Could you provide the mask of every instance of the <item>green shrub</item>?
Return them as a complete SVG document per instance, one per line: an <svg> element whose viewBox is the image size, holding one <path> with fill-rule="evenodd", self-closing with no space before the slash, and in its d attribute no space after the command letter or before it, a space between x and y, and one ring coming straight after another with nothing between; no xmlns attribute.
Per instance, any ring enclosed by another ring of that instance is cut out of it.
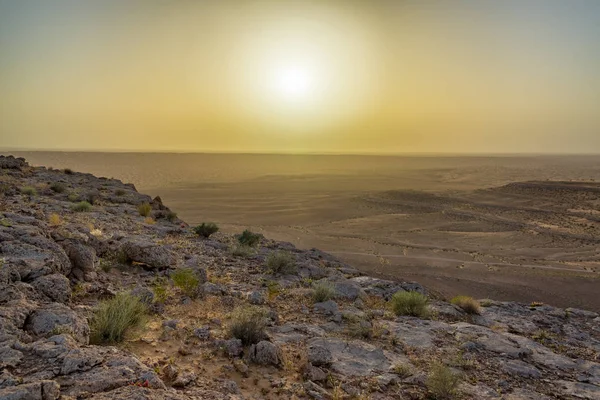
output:
<svg viewBox="0 0 600 400"><path fill-rule="evenodd" d="M141 327L145 324L147 315L147 307L139 298L128 293L120 293L111 299L100 302L93 314L90 323L90 342L93 344L122 342L127 334L133 330Z"/></svg>
<svg viewBox="0 0 600 400"><path fill-rule="evenodd" d="M269 254L266 261L266 266L272 273L277 274L292 274L297 272L297 268L295 256L289 252L285 251L277 251Z"/></svg>
<svg viewBox="0 0 600 400"><path fill-rule="evenodd" d="M452 304L456 305L462 309L469 314L480 314L481 308L479 302L471 297L467 296L455 296L451 301Z"/></svg>
<svg viewBox="0 0 600 400"><path fill-rule="evenodd" d="M322 302L327 301L335 297L336 293L334 286L330 283L326 281L317 282L314 286L314 291L313 298L314 302Z"/></svg>
<svg viewBox="0 0 600 400"><path fill-rule="evenodd" d="M30 186L25 186L20 189L21 193L25 195L32 196L37 196L37 191L34 187Z"/></svg>
<svg viewBox="0 0 600 400"><path fill-rule="evenodd" d="M393 312L397 315L404 315L420 317L424 317L428 315L428 298L424 295L415 291L399 291L392 296L391 303Z"/></svg>
<svg viewBox="0 0 600 400"><path fill-rule="evenodd" d="M166 219L170 222L172 222L176 220L177 218L177 213L176 213L172 211L168 211L165 216Z"/></svg>
<svg viewBox="0 0 600 400"><path fill-rule="evenodd" d="M61 184L63 183L55 182L50 185L50 188L53 192L58 193L63 193L66 189L65 185Z"/></svg>
<svg viewBox="0 0 600 400"><path fill-rule="evenodd" d="M210 222L206 223L203 222L202 224L197 226L193 228L193 231L198 235L202 237L207 238L218 231L219 227L214 223Z"/></svg>
<svg viewBox="0 0 600 400"><path fill-rule="evenodd" d="M77 203L72 206L73 211L78 212L88 212L92 210L92 206L89 202L85 201L82 201Z"/></svg>
<svg viewBox="0 0 600 400"><path fill-rule="evenodd" d="M154 294L155 299L155 303L163 304L167 301L168 295L168 288L167 283L165 279L161 277L156 277L152 285L152 290Z"/></svg>
<svg viewBox="0 0 600 400"><path fill-rule="evenodd" d="M449 368L441 364L435 364L432 369L426 381L426 385L433 398L437 400L444 400L453 399L457 394L457 389L460 382L460 377Z"/></svg>
<svg viewBox="0 0 600 400"><path fill-rule="evenodd" d="M145 217L149 216L152 210L152 208L150 204L148 203L143 203L138 206L138 211L140 216L144 216Z"/></svg>
<svg viewBox="0 0 600 400"><path fill-rule="evenodd" d="M179 268L171 274L171 278L175 286L180 288L182 292L191 298L196 298L199 293L199 285L200 281L193 269L189 268Z"/></svg>
<svg viewBox="0 0 600 400"><path fill-rule="evenodd" d="M73 192L68 195L68 200L71 202L78 202L80 199L79 193Z"/></svg>
<svg viewBox="0 0 600 400"><path fill-rule="evenodd" d="M393 370L395 374L396 374L402 379L406 378L412 375L413 373L411 366L409 364L399 363L398 363L393 366Z"/></svg>
<svg viewBox="0 0 600 400"><path fill-rule="evenodd" d="M254 255L255 253L255 249L247 245L243 245L239 244L231 247L230 251L233 256L237 257L248 258Z"/></svg>
<svg viewBox="0 0 600 400"><path fill-rule="evenodd" d="M68 175L72 175L74 173L72 169L68 168L65 168L63 171L64 173Z"/></svg>
<svg viewBox="0 0 600 400"><path fill-rule="evenodd" d="M257 343L265 338L266 320L267 313L264 309L256 306L242 306L235 309L231 316L231 321L229 327L229 332L230 336L241 340L244 345L248 345Z"/></svg>
<svg viewBox="0 0 600 400"><path fill-rule="evenodd" d="M258 245L263 236L260 234L254 233L248 230L244 230L242 234L238 235L237 238L240 244L252 247L254 247Z"/></svg>

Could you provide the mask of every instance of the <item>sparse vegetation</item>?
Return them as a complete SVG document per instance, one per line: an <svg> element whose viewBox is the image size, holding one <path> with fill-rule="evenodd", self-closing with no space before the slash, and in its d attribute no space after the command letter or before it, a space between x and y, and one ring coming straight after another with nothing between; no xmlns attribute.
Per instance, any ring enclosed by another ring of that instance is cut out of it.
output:
<svg viewBox="0 0 600 400"><path fill-rule="evenodd" d="M332 284L326 281L317 282L314 286L314 290L313 299L315 303L327 301L334 298L336 293L334 288Z"/></svg>
<svg viewBox="0 0 600 400"><path fill-rule="evenodd" d="M216 233L219 229L219 228L216 224L211 222L205 223L203 221L203 223L193 228L193 231L198 235L205 238L209 238L212 234Z"/></svg>
<svg viewBox="0 0 600 400"><path fill-rule="evenodd" d="M230 250L231 254L236 257L248 258L254 255L256 251L252 247L245 245L238 244L231 247Z"/></svg>
<svg viewBox="0 0 600 400"><path fill-rule="evenodd" d="M124 193L126 193L124 189L118 189L115 191L115 195L118 196L122 196L126 194Z"/></svg>
<svg viewBox="0 0 600 400"><path fill-rule="evenodd" d="M0 225L4 227L10 227L12 226L12 222L9 220L5 218L1 218L3 219L0 219Z"/></svg>
<svg viewBox="0 0 600 400"><path fill-rule="evenodd" d="M120 293L111 299L100 302L93 315L90 322L90 342L94 344L123 342L127 333L141 327L145 324L147 313L147 308L140 298L129 293Z"/></svg>
<svg viewBox="0 0 600 400"><path fill-rule="evenodd" d="M68 175L72 175L74 173L72 169L68 168L65 168L63 171L64 173Z"/></svg>
<svg viewBox="0 0 600 400"><path fill-rule="evenodd" d="M53 213L49 216L48 220L50 225L53 226L59 226L62 224L62 220L58 214L57 213Z"/></svg>
<svg viewBox="0 0 600 400"><path fill-rule="evenodd" d="M433 398L437 400L447 400L455 398L460 380L459 376L456 374L449 368L441 364L435 364L432 369L426 381L426 385Z"/></svg>
<svg viewBox="0 0 600 400"><path fill-rule="evenodd" d="M161 277L156 277L152 285L152 290L154 294L155 299L155 303L163 304L167 301L168 295L168 287L167 283L165 279Z"/></svg>
<svg viewBox="0 0 600 400"><path fill-rule="evenodd" d="M57 182L55 182L50 185L50 188L53 192L58 193L62 193L66 190L66 186L64 184Z"/></svg>
<svg viewBox="0 0 600 400"><path fill-rule="evenodd" d="M165 217L169 222L173 222L174 221L177 219L177 213L172 211L168 211L165 216Z"/></svg>
<svg viewBox="0 0 600 400"><path fill-rule="evenodd" d="M428 298L424 295L415 291L399 291L394 294L390 300L393 312L397 315L404 315L420 317L425 317L429 314L428 305Z"/></svg>
<svg viewBox="0 0 600 400"><path fill-rule="evenodd" d="M266 311L262 308L255 306L242 306L235 309L231 316L231 321L229 327L229 334L233 337L240 339L244 345L254 344L264 339L266 326Z"/></svg>
<svg viewBox="0 0 600 400"><path fill-rule="evenodd" d="M88 212L92 210L92 206L89 202L85 201L82 201L77 203L72 206L73 211L78 212Z"/></svg>
<svg viewBox="0 0 600 400"><path fill-rule="evenodd" d="M277 274L292 274L297 272L297 267L296 263L295 256L289 252L285 251L277 251L269 254L266 261L266 266L272 273Z"/></svg>
<svg viewBox="0 0 600 400"><path fill-rule="evenodd" d="M147 217L144 219L144 223L149 225L153 225L157 222L151 217Z"/></svg>
<svg viewBox="0 0 600 400"><path fill-rule="evenodd" d="M25 186L20 189L21 193L25 195L32 196L37 196L38 194L37 189L31 186Z"/></svg>
<svg viewBox="0 0 600 400"><path fill-rule="evenodd" d="M260 242L262 235L260 234L254 233L248 230L244 230L241 234L237 236L237 238L240 244L252 247L256 247Z"/></svg>
<svg viewBox="0 0 600 400"><path fill-rule="evenodd" d="M480 314L481 308L479 302L473 298L468 296L457 296L451 299L451 303L456 305L469 314Z"/></svg>
<svg viewBox="0 0 600 400"><path fill-rule="evenodd" d="M199 284L200 282L196 274L193 269L189 268L179 268L171 274L171 278L175 286L181 289L183 293L191 298L196 298L199 294Z"/></svg>
<svg viewBox="0 0 600 400"><path fill-rule="evenodd" d="M152 208L150 204L148 203L143 203L138 206L138 212L140 216L147 217L149 216L152 210Z"/></svg>
<svg viewBox="0 0 600 400"><path fill-rule="evenodd" d="M393 365L393 370L395 374L396 374L402 379L410 376L413 374L412 369L408 364L400 363Z"/></svg>
<svg viewBox="0 0 600 400"><path fill-rule="evenodd" d="M73 192L69 194L68 197L67 197L70 202L78 202L80 199L79 193Z"/></svg>

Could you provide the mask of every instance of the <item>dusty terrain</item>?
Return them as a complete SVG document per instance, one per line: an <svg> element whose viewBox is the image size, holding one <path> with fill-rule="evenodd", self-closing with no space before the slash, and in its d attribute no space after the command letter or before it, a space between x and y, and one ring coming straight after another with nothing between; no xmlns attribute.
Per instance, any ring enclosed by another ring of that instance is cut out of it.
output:
<svg viewBox="0 0 600 400"><path fill-rule="evenodd" d="M320 248L363 270L379 276L415 280L447 298L460 294L526 302L540 301L559 306L578 306L600 311L600 259L599 232L600 205L596 181L600 182L600 156L404 157L162 154L41 153L23 154L35 164L78 169L135 183L141 190L161 197L186 220L192 223L215 221L227 232L234 233L249 227L275 239L289 241L301 248Z"/></svg>
<svg viewBox="0 0 600 400"><path fill-rule="evenodd" d="M467 307L441 301L416 282L373 278L321 250L301 250L291 244L261 237L248 252L237 252L239 238L219 232L208 238L199 237L160 200L138 192L133 185L84 173L27 166L24 160L0 157L0 400L113 399L229 400L250 399L503 399L508 400L597 399L600 392L600 317L597 312L532 303L503 302L487 299ZM97 319L104 306L121 296L143 303L146 319L117 343L99 341ZM229 328L237 321L236 312L253 306L261 312L253 324L265 327L251 342L245 343ZM417 211L436 203L452 216L459 200L420 199L423 195L391 193L388 198L392 208L400 198L405 209L409 201ZM393 294L415 294L430 301L416 315L395 311ZM274 254L285 254L288 265L285 271L268 262ZM543 219L526 229L545 231L557 223ZM471 232L480 225L459 220L452 229ZM509 194L539 189L539 184L510 187ZM494 221L499 231L515 223L505 217ZM560 184L561 190L579 193L581 185ZM329 300L317 298L318 288L326 286ZM176 275L188 273L187 285L177 284ZM587 196L578 195L577 202L587 210ZM585 185L585 194L596 186ZM578 240L589 240L583 231Z"/></svg>

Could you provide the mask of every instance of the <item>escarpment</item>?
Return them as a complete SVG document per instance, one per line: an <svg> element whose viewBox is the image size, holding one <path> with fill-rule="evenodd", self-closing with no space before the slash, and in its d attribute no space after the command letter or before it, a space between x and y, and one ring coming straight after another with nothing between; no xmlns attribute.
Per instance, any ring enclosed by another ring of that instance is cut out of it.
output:
<svg viewBox="0 0 600 400"><path fill-rule="evenodd" d="M317 249L304 250L248 232L237 236L218 233L197 234L159 199L138 193L133 185L88 174L29 166L24 159L0 156L0 399L428 399L600 399L600 315L580 309L559 309L549 305L462 299L455 304L431 297L418 283L386 280L371 277Z"/></svg>

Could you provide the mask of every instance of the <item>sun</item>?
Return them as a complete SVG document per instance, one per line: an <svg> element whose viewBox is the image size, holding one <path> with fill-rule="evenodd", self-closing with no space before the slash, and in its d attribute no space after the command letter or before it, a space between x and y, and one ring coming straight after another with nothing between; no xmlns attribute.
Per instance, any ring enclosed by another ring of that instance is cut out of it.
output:
<svg viewBox="0 0 600 400"><path fill-rule="evenodd" d="M272 83L273 87L272 88L275 93L281 100L292 101L304 101L310 99L314 94L314 77L308 69L309 68L298 66L283 66L275 70Z"/></svg>

